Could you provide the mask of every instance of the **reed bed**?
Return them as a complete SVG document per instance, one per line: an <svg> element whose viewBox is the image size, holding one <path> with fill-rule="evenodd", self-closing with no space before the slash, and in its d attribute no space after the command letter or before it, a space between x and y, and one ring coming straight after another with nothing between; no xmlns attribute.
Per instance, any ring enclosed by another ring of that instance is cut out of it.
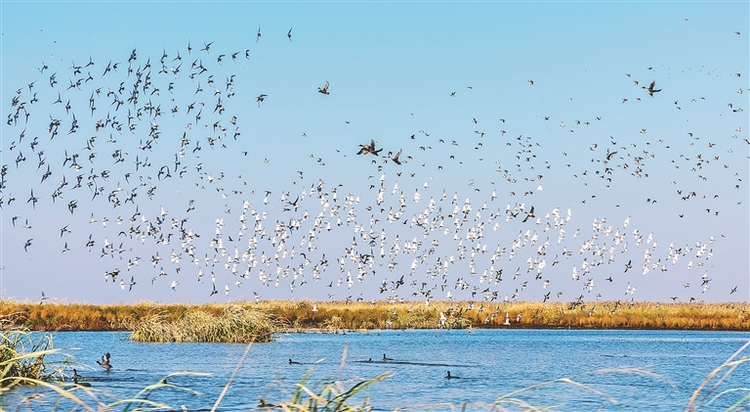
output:
<svg viewBox="0 0 750 412"><path fill-rule="evenodd" d="M458 302L432 301L428 306L423 302L390 303L386 301L330 302L316 302L308 300L288 301L234 302L230 304L181 305L144 302L131 305L97 305L77 303L69 304L55 303L42 305L33 303L2 300L0 304L0 316L12 313L23 313L17 320L17 325L31 330L55 331L60 330L76 330L85 331L130 330L141 321L178 322L187 312L198 311L221 317L228 306L262 311L288 330L299 331L314 329L331 332L370 329L497 328L554 328L723 330L750 331L750 304L745 302L713 303L666 303L609 301L591 302Z"/></svg>
<svg viewBox="0 0 750 412"><path fill-rule="evenodd" d="M138 321L130 328L133 332L130 339L143 342L213 342L236 343L267 342L273 339L273 335L279 328L276 322L263 311L253 308L247 308L236 305L225 306L221 315L216 315L201 309L191 309L184 312L180 318L175 320L169 320L169 313L163 312L155 313Z"/></svg>

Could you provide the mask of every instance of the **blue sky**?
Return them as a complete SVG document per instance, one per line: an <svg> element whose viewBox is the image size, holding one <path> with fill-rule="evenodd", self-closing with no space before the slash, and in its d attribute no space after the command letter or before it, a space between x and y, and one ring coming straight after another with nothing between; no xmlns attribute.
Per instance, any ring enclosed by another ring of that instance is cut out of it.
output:
<svg viewBox="0 0 750 412"><path fill-rule="evenodd" d="M3 298L91 302L218 302L236 299L260 299L555 300L746 301L750 298L748 245L748 6L746 2L703 3L563 2L412 3L86 2L2 2L2 16L2 165L7 165L2 191L1 288ZM356 155L371 139L382 153ZM59 134L50 136L51 120L59 120ZM643 88L656 81L653 98ZM401 164L388 160L401 150ZM328 81L328 95L317 92Z"/></svg>

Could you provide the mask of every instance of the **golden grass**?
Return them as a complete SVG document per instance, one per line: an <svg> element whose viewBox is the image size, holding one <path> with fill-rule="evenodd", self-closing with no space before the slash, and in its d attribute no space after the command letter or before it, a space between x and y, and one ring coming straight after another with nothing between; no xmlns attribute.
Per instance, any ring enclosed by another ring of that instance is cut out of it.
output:
<svg viewBox="0 0 750 412"><path fill-rule="evenodd" d="M28 330L14 327L16 314L10 314L0 317L0 375L0 393L4 392L17 385L27 384L27 382L48 381L54 376L60 374L66 362L51 364L45 361L45 357L55 352L53 346L51 334L44 334L34 338Z"/></svg>
<svg viewBox="0 0 750 412"><path fill-rule="evenodd" d="M750 303L654 303L646 302L624 303L608 301L575 304L560 302L510 302L506 303L470 302L431 302L428 306L421 302L391 303L383 301L371 302L318 302L300 300L287 301L236 302L231 304L210 304L194 305L143 303L124 305L63 304L57 303L40 305L26 302L0 301L0 316L12 313L20 313L16 324L32 330L56 331L61 330L79 330L84 331L131 330L139 322L157 317L160 323L178 322L187 312L198 311L221 317L228 306L258 310L279 321L289 330L317 329L331 332L347 330L377 329L486 328L554 328L710 330L750 331Z"/></svg>
<svg viewBox="0 0 750 412"><path fill-rule="evenodd" d="M222 313L218 316L199 308L193 308L186 311L179 319L169 321L169 314L164 312L158 313L137 321L130 328L133 332L130 338L135 341L148 342L212 342L237 343L266 342L272 340L274 332L279 329L275 321L263 311L236 305L225 306Z"/></svg>

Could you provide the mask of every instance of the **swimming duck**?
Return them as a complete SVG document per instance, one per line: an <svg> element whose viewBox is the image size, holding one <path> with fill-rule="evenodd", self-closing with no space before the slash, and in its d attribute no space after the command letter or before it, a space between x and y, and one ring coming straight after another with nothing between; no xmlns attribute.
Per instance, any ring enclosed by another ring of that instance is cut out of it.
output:
<svg viewBox="0 0 750 412"><path fill-rule="evenodd" d="M460 377L458 376L451 375L450 371L447 371L445 378L450 380L451 379L460 379Z"/></svg>
<svg viewBox="0 0 750 412"><path fill-rule="evenodd" d="M84 379L82 378L84 377L78 374L76 369L73 369L73 376L72 374L74 384L77 385L84 387L91 387L91 383L81 382L80 383L80 379Z"/></svg>
<svg viewBox="0 0 750 412"><path fill-rule="evenodd" d="M294 361L290 358L288 361L289 364L292 365L296 364L300 364L300 362Z"/></svg>
<svg viewBox="0 0 750 412"><path fill-rule="evenodd" d="M91 384L86 382L81 382L80 383L79 378L75 377L73 379L73 383L76 385L84 387L91 387Z"/></svg>

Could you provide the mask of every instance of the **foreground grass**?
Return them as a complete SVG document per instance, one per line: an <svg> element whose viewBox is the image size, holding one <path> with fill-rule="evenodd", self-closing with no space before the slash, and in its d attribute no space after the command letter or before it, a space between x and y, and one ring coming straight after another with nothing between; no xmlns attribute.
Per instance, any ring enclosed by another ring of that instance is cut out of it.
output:
<svg viewBox="0 0 750 412"><path fill-rule="evenodd" d="M0 329L2 333L0 337L0 393L22 383L24 378L34 381L47 381L60 372L62 364L53 365L45 361L45 357L54 352L52 345L52 337L49 333L35 339L34 340L28 330L14 327L14 315L0 316Z"/></svg>
<svg viewBox="0 0 750 412"><path fill-rule="evenodd" d="M317 329L326 331L376 329L489 328L568 328L621 329L731 330L740 331L750 330L750 303L651 303L647 302L623 303L611 301L576 303L556 302L552 303L528 302L495 303L479 302L431 302L428 307L423 302L391 303L383 301L373 302L337 302L287 301L235 302L231 304L210 304L194 305L143 303L131 305L106 305L49 303L43 304L3 300L0 303L0 316L17 313L15 325L37 331L132 331L138 323L159 318L160 323L179 323L187 314L199 312L217 317L224 316L227 306L260 311L289 330Z"/></svg>

